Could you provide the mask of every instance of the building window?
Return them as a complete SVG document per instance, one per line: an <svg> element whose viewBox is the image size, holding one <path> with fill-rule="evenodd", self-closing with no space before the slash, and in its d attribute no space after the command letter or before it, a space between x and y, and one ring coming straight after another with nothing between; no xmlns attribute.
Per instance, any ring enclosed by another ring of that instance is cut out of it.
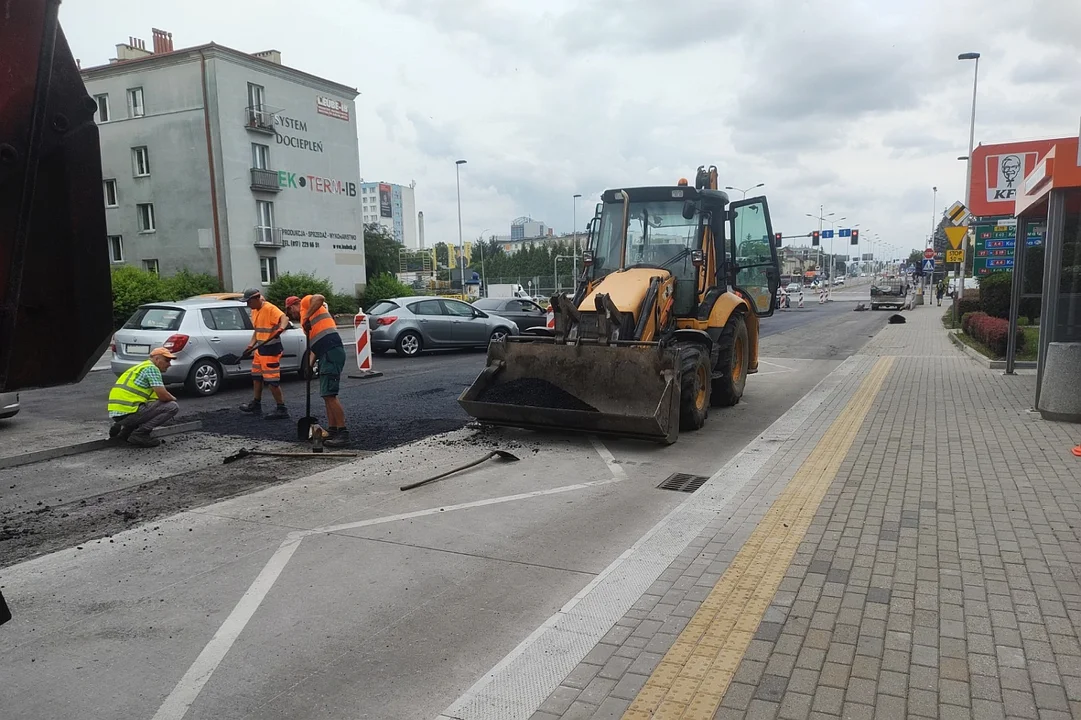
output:
<svg viewBox="0 0 1081 720"><path fill-rule="evenodd" d="M150 175L150 169L148 149L146 146L132 148L133 164L134 177L144 177Z"/></svg>
<svg viewBox="0 0 1081 720"><path fill-rule="evenodd" d="M156 231L155 217L153 204L138 204L137 207L139 232L143 233L148 233Z"/></svg>
<svg viewBox="0 0 1081 720"><path fill-rule="evenodd" d="M143 117L145 114L145 110L143 98L143 89L140 87L129 89L127 92L129 117Z"/></svg>
<svg viewBox="0 0 1081 720"><path fill-rule="evenodd" d="M109 251L110 263L121 263L124 261L123 252L123 245L122 236L118 235L107 236Z"/></svg>
<svg viewBox="0 0 1081 720"><path fill-rule="evenodd" d="M254 110L261 111L265 104L265 87L256 84L248 83L248 105Z"/></svg>
<svg viewBox="0 0 1081 720"><path fill-rule="evenodd" d="M277 263L277 258L271 257L260 257L260 266L261 280L262 284L267 285L274 282L278 278Z"/></svg>
<svg viewBox="0 0 1081 720"><path fill-rule="evenodd" d="M275 244L273 203L268 201L256 200L258 224L257 225L257 241L261 244Z"/></svg>
<svg viewBox="0 0 1081 720"><path fill-rule="evenodd" d="M266 170L270 169L269 156L270 147L266 145L256 143L252 143L252 167L258 169Z"/></svg>
<svg viewBox="0 0 1081 720"><path fill-rule="evenodd" d="M107 179L103 181L104 191L105 207L118 207L118 200L117 181L114 179Z"/></svg>
<svg viewBox="0 0 1081 720"><path fill-rule="evenodd" d="M159 261L156 259L149 259L143 261L143 268L147 271L155 274L156 275L160 274L159 269Z"/></svg>
<svg viewBox="0 0 1081 720"><path fill-rule="evenodd" d="M97 108L98 122L103 123L110 121L110 111L108 94L103 94L95 96Z"/></svg>

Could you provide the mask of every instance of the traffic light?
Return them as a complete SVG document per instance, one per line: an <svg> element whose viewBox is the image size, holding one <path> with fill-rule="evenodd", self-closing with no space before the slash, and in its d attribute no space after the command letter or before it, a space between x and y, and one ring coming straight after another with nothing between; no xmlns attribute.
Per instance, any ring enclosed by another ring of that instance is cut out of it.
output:
<svg viewBox="0 0 1081 720"><path fill-rule="evenodd" d="M816 230L811 233L812 242L812 246L820 246L820 232Z"/></svg>
<svg viewBox="0 0 1081 720"><path fill-rule="evenodd" d="M774 236L775 242L775 247L781 247L782 243L782 237L783 237L781 232L776 232Z"/></svg>
<svg viewBox="0 0 1081 720"><path fill-rule="evenodd" d="M851 236L850 243L852 245L859 245L859 230L854 228L851 232Z"/></svg>

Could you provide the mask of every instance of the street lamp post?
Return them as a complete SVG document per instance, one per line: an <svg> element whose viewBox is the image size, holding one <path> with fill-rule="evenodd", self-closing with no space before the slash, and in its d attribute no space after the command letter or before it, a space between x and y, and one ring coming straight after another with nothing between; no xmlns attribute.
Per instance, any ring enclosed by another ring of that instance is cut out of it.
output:
<svg viewBox="0 0 1081 720"><path fill-rule="evenodd" d="M464 254L464 244L462 232L461 200L460 191L460 167L468 162L465 159L455 161L456 169L457 203L458 214L459 234L460 268L461 288L463 296L465 295L464 278L465 267Z"/></svg>
<svg viewBox="0 0 1081 720"><path fill-rule="evenodd" d="M818 271L821 272L821 237L822 225L826 218L836 214L833 212L823 216L823 206L820 204L820 212L818 216L809 213L805 213L806 216L815 219L819 220L819 244L817 254L816 266Z"/></svg>
<svg viewBox="0 0 1081 720"><path fill-rule="evenodd" d="M764 183L759 183L745 190L731 186L725 186L725 190L732 190L741 192L743 199L746 199L747 192L754 189L764 186Z"/></svg>
<svg viewBox="0 0 1081 720"><path fill-rule="evenodd" d="M970 128L966 166L966 207L970 207L971 201L972 155L974 143L974 128L976 109L978 74L978 66L981 55L977 51L958 54L958 61L974 60L973 90L970 119ZM957 313L958 301L963 298L968 248L968 234L966 233L962 243L962 262L958 270L957 292L954 299L954 317Z"/></svg>
<svg viewBox="0 0 1081 720"><path fill-rule="evenodd" d="M480 250L480 254L482 266L482 287L484 291L484 296L486 297L487 290L484 251L485 235L490 229L489 228L485 228L480 235L478 246Z"/></svg>
<svg viewBox="0 0 1081 720"><path fill-rule="evenodd" d="M576 217L577 203L578 199L583 196L577 192L572 198L572 239L573 247L572 254L574 259L572 265L572 281L576 286L577 270L577 256L578 252L577 229ZM576 290L576 287L572 289Z"/></svg>

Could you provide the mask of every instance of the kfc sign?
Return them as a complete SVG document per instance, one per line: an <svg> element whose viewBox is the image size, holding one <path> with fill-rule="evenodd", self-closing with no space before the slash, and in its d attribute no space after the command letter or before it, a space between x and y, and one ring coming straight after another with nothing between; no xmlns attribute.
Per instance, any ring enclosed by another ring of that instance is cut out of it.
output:
<svg viewBox="0 0 1081 720"><path fill-rule="evenodd" d="M971 186L969 209L972 215L977 217L1010 216L1014 215L1014 203L1017 198L1024 195L1024 179L1035 169L1039 162L1058 141L1052 139L1031 141L980 145L973 150L970 182Z"/></svg>
<svg viewBox="0 0 1081 720"><path fill-rule="evenodd" d="M347 105L343 102L335 99L319 96L316 101L317 112L324 115L347 121L349 120L349 110Z"/></svg>

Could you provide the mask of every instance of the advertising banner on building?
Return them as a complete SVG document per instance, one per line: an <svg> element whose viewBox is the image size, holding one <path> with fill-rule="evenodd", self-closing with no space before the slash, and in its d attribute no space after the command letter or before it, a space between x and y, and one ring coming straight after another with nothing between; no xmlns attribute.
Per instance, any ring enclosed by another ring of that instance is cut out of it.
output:
<svg viewBox="0 0 1081 720"><path fill-rule="evenodd" d="M324 115L342 120L349 121L349 109L347 104L339 100L322 96L316 98L316 108L318 113Z"/></svg>
<svg viewBox="0 0 1081 720"><path fill-rule="evenodd" d="M969 212L977 217L1013 216L1015 199L1023 192L1023 179L1035 168L1039 161L1058 141L1052 139L984 145L978 146L973 152L970 205Z"/></svg>
<svg viewBox="0 0 1081 720"><path fill-rule="evenodd" d="M390 185L381 183L379 186L379 195L380 215L385 218L389 218L393 217L391 199L391 189Z"/></svg>

